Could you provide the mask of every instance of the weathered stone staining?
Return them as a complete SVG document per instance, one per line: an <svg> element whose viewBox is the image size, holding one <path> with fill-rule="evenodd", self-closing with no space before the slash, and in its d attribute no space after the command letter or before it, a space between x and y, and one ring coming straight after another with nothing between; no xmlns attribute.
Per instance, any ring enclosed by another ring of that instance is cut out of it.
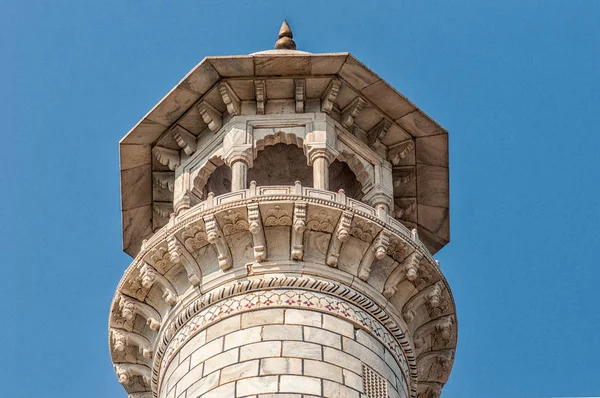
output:
<svg viewBox="0 0 600 398"><path fill-rule="evenodd" d="M109 343L116 376L131 398L266 397L438 398L452 368L457 336L457 321L452 294L438 264L431 256L449 241L447 132L348 53L312 54L297 50L289 24L283 23L274 49L244 56L206 58L121 141L121 170L124 250L135 258L117 287L109 321Z"/></svg>

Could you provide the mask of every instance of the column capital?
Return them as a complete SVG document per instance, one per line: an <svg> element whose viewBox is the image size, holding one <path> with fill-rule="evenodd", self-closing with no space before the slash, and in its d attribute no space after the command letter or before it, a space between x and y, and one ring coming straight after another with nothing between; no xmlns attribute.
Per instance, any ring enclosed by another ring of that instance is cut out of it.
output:
<svg viewBox="0 0 600 398"><path fill-rule="evenodd" d="M305 151L308 165L312 166L317 159L322 158L326 159L327 163L330 164L334 161L337 155L337 151L334 152L329 149L331 148L314 146L310 147L305 146Z"/></svg>
<svg viewBox="0 0 600 398"><path fill-rule="evenodd" d="M249 167L252 167L254 158L254 150L252 133L248 132L245 125L233 125L225 135L223 141L223 158L226 164L231 167L235 163L240 161L244 163Z"/></svg>
<svg viewBox="0 0 600 398"><path fill-rule="evenodd" d="M315 160L321 158L325 158L329 165L336 158L339 153L337 149L337 134L334 126L326 121L313 122L313 129L306 136L304 143L304 151L307 158L308 165L312 166Z"/></svg>

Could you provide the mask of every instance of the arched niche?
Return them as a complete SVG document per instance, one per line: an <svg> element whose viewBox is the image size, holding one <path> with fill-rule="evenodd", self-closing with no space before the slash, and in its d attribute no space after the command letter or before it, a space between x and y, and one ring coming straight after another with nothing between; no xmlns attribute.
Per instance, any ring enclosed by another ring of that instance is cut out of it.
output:
<svg viewBox="0 0 600 398"><path fill-rule="evenodd" d="M296 181L300 181L303 186L313 186L313 180L312 168L308 165L303 150L294 145L288 145L284 143L277 143L273 145L265 146L262 150L258 151L252 168L248 169L248 181L256 181L257 185L261 186L272 185L293 185Z"/></svg>
<svg viewBox="0 0 600 398"><path fill-rule="evenodd" d="M354 199L359 200L363 197L362 186L354 173L347 164L336 159L329 167L329 190L335 192L339 191L342 188L347 196Z"/></svg>
<svg viewBox="0 0 600 398"><path fill-rule="evenodd" d="M248 169L247 181L256 181L258 186L277 185L293 185L297 180L304 186L313 186L313 172L312 167L308 165L303 146L303 139L294 134L280 131L255 141L255 156L252 167ZM366 163L349 149L345 148L329 166L329 190L335 192L343 189L348 197L359 200L363 197L363 187L371 177L372 166ZM205 162L196 174L194 181L194 192L203 198L210 192L220 195L231 191L231 182L232 176L230 167L224 163L220 153L216 153Z"/></svg>

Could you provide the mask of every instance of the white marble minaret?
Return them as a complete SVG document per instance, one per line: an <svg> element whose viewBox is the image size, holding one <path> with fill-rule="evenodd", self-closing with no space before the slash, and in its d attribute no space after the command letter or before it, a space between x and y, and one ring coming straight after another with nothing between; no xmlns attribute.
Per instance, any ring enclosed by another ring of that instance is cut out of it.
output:
<svg viewBox="0 0 600 398"><path fill-rule="evenodd" d="M123 230L123 247L134 259L122 276L111 306L109 322L110 351L117 377L131 398L272 397L437 398L452 368L458 325L452 295L438 263L431 256L449 241L448 150L446 131L349 53L313 54L297 50L289 26L284 21L275 49L243 56L207 57L182 80L120 141Z"/></svg>

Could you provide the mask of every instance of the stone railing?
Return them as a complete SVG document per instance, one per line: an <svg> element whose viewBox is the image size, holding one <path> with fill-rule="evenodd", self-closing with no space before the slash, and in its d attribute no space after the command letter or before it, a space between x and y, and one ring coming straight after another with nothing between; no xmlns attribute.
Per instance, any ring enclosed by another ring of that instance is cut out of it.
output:
<svg viewBox="0 0 600 398"><path fill-rule="evenodd" d="M434 261L429 251L420 240L415 230L410 230L395 218L364 203L346 196L343 190L336 192L321 190L315 188L302 186L299 182L292 186L257 186L253 180L250 184L250 188L231 192L216 196L210 193L204 201L177 215L172 215L170 222L159 230L150 238L144 241L143 248L149 247L166 236L180 220L188 219L194 215L225 207L233 203L242 201L303 200L315 202L334 207L345 208L361 215L389 228L397 234L411 240L422 250L424 255Z"/></svg>
<svg viewBox="0 0 600 398"><path fill-rule="evenodd" d="M383 342L394 353L396 363L410 382L412 396L416 397L418 385L441 386L450 372L456 340L456 323L453 298L439 267L414 230L410 230L390 216L344 194L302 186L298 183L292 186L261 186L251 183L249 188L216 196L211 194L201 203L172 215L168 223L147 240L119 283L111 314L111 352L121 381L141 383L156 394L159 386L159 376L168 364L177 346L172 344L177 332L204 308L239 292L264 289L263 282L274 288L298 288L333 294L379 322L386 330L376 335L392 337ZM134 325L135 313L141 315L148 326Z"/></svg>

